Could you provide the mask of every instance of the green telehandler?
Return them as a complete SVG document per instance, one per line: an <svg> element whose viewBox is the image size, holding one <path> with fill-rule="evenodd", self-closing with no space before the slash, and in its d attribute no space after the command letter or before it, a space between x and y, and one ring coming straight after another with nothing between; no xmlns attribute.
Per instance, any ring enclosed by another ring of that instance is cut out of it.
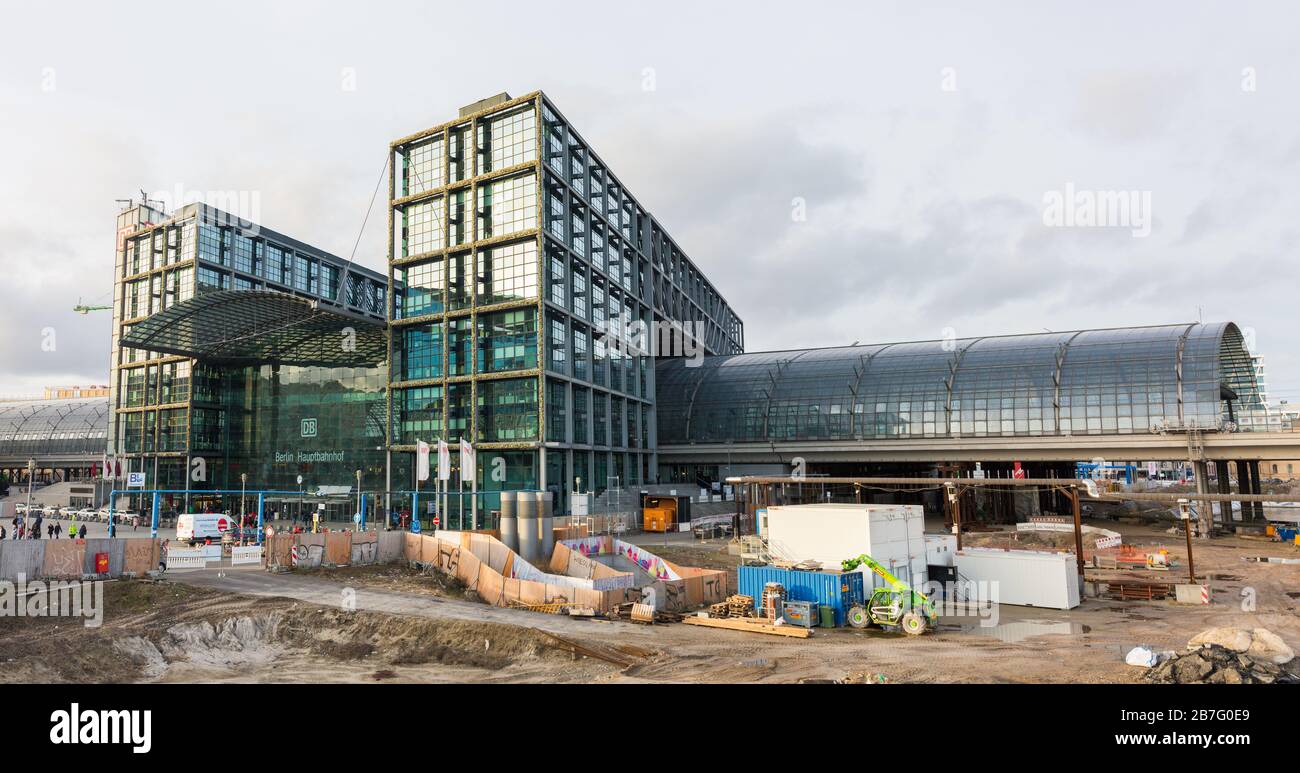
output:
<svg viewBox="0 0 1300 773"><path fill-rule="evenodd" d="M864 605L853 605L846 616L850 625L857 628L864 628L871 624L887 629L898 628L908 635L919 635L936 625L937 619L934 607L927 596L913 589L868 555L864 554L842 562L842 569L846 572L853 571L864 564L886 581L886 586L875 587Z"/></svg>

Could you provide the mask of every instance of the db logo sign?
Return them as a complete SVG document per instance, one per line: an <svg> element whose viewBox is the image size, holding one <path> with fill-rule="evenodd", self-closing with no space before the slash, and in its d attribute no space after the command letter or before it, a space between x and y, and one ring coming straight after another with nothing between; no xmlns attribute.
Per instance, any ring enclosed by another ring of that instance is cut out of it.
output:
<svg viewBox="0 0 1300 773"><path fill-rule="evenodd" d="M316 418L306 418L301 420L301 437L307 438L316 437L318 429L317 420Z"/></svg>

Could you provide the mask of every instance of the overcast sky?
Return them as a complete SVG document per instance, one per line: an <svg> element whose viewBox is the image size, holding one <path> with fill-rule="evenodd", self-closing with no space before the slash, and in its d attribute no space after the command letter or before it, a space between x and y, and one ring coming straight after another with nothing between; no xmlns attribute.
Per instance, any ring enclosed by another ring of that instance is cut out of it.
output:
<svg viewBox="0 0 1300 773"><path fill-rule="evenodd" d="M1299 16L1288 3L934 3L698 2L672 3L486 2L467 3L29 3L8 10L0 34L0 395L37 393L42 385L107 382L109 313L73 314L76 301L106 303L111 296L115 200L157 191L246 192L262 224L346 257L350 255L391 140L453 117L460 106L495 93L543 89L720 290L745 321L748 351L917 339L1182 322L1232 320L1251 330L1267 360L1272 395L1300 402L1300 359L1295 352L1300 151L1300 50L1294 39ZM1086 196L1132 192L1131 221L1084 224ZM358 252L359 263L382 270L386 255L382 193ZM1065 222L1051 212L1053 200L1080 215Z"/></svg>

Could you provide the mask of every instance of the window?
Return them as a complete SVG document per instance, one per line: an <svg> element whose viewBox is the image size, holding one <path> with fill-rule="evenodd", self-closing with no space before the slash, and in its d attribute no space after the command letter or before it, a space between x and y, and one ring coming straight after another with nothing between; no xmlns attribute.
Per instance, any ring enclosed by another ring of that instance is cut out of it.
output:
<svg viewBox="0 0 1300 773"><path fill-rule="evenodd" d="M404 257L442 249L445 245L444 238L442 216L443 199L438 198L431 201L408 205L402 210L401 225L401 250L399 254Z"/></svg>
<svg viewBox="0 0 1300 773"><path fill-rule="evenodd" d="M555 380L547 380L547 394L546 441L551 442L567 442L567 387L564 382Z"/></svg>
<svg viewBox="0 0 1300 773"><path fill-rule="evenodd" d="M573 442L577 444L586 445L590 444L588 420L589 413L588 409L589 389L575 385L572 389L573 403Z"/></svg>
<svg viewBox="0 0 1300 773"><path fill-rule="evenodd" d="M214 290L229 289L229 276L212 269L204 267L199 267L197 274L197 292L204 292Z"/></svg>
<svg viewBox="0 0 1300 773"><path fill-rule="evenodd" d="M600 446L608 445L608 404L609 398L606 392L596 391L593 394L593 444Z"/></svg>
<svg viewBox="0 0 1300 773"><path fill-rule="evenodd" d="M253 243L250 238L241 234L233 234L233 267L238 271L248 274L253 274Z"/></svg>
<svg viewBox="0 0 1300 773"><path fill-rule="evenodd" d="M574 323L573 328L573 342L572 351L573 373L574 378L582 380L589 380L588 341L588 333L585 327Z"/></svg>
<svg viewBox="0 0 1300 773"><path fill-rule="evenodd" d="M198 229L198 255L199 259L218 264L223 264L222 251L222 240L221 229L215 226L201 225Z"/></svg>
<svg viewBox="0 0 1300 773"><path fill-rule="evenodd" d="M402 390L397 393L394 402L397 415L396 440L404 444L413 444L418 440L426 441L443 436L443 387L424 387Z"/></svg>
<svg viewBox="0 0 1300 773"><path fill-rule="evenodd" d="M444 308L444 293L445 283L443 275L444 263L442 259L435 259L429 262L416 265L399 267L395 271L395 283L405 285L405 290L400 311L399 318L404 318L442 312Z"/></svg>
<svg viewBox="0 0 1300 773"><path fill-rule="evenodd" d="M479 231L481 238L497 237L536 227L536 203L537 189L535 176L529 174L490 182L478 188L478 205Z"/></svg>
<svg viewBox="0 0 1300 773"><path fill-rule="evenodd" d="M566 281L566 269L567 259L563 250L547 244L549 298L551 302L563 308L568 308Z"/></svg>
<svg viewBox="0 0 1300 773"><path fill-rule="evenodd" d="M450 208L449 221L449 243L454 246L463 244L472 240L472 224L470 220L470 194L466 191L459 191L449 194L449 204Z"/></svg>
<svg viewBox="0 0 1300 773"><path fill-rule="evenodd" d="M486 442L506 442L536 440L538 436L538 423L539 415L537 393L538 380L533 378L482 381L478 385L477 426L478 440Z"/></svg>
<svg viewBox="0 0 1300 773"><path fill-rule="evenodd" d="M304 255L298 253L295 257L294 281L293 285L296 289L314 292L314 287L316 275L316 262Z"/></svg>
<svg viewBox="0 0 1300 773"><path fill-rule="evenodd" d="M448 375L453 376L469 375L471 366L471 346L472 330L469 318L452 319L448 324Z"/></svg>
<svg viewBox="0 0 1300 773"><path fill-rule="evenodd" d="M525 308L516 310L478 315L478 356L477 371L482 373L529 369L537 367L537 323L536 308Z"/></svg>
<svg viewBox="0 0 1300 773"><path fill-rule="evenodd" d="M575 317L586 320L588 316L587 297L587 275L585 265L579 261L575 260L571 264L572 288L572 300L571 309Z"/></svg>
<svg viewBox="0 0 1300 773"><path fill-rule="evenodd" d="M451 130L449 134L451 142L450 149L450 160L451 180L455 182L465 180L472 175L472 139L469 126L465 126Z"/></svg>
<svg viewBox="0 0 1300 773"><path fill-rule="evenodd" d="M480 306L510 301L537 298L537 246L535 240L486 249L478 254L478 292Z"/></svg>
<svg viewBox="0 0 1300 773"><path fill-rule="evenodd" d="M448 384L447 393L447 434L448 438L457 437L467 437L469 433L472 407L471 402L471 385L466 383Z"/></svg>
<svg viewBox="0 0 1300 773"><path fill-rule="evenodd" d="M571 209L570 246L577 255L586 257L586 209L576 204Z"/></svg>
<svg viewBox="0 0 1300 773"><path fill-rule="evenodd" d="M455 310L468 308L472 302L471 254L466 252L450 256L448 260L448 309Z"/></svg>
<svg viewBox="0 0 1300 773"><path fill-rule="evenodd" d="M400 377L404 380L416 380L437 378L442 376L443 345L443 325L418 325L402 328L400 344L403 366Z"/></svg>
<svg viewBox="0 0 1300 773"><path fill-rule="evenodd" d="M267 243L265 249L265 256L263 268L264 277L270 282L278 284L283 283L283 276L285 251L277 245Z"/></svg>
<svg viewBox="0 0 1300 773"><path fill-rule="evenodd" d="M548 340L549 350L547 364L548 368L553 371L567 374L568 370L567 343L568 336L565 323L562 317L552 314L548 314L549 325Z"/></svg>
<svg viewBox="0 0 1300 773"><path fill-rule="evenodd" d="M502 116L496 116L479 125L480 164L479 174L535 160L536 156L536 120L533 108L529 106Z"/></svg>
<svg viewBox="0 0 1300 773"><path fill-rule="evenodd" d="M402 173L403 187L401 196L414 195L436 189L445 184L444 175L445 156L443 138L437 137L412 146L408 149L404 160Z"/></svg>

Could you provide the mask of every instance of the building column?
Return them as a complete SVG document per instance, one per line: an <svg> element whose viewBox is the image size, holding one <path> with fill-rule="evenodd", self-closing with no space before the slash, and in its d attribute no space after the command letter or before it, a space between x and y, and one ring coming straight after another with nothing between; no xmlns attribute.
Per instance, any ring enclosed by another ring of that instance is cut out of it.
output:
<svg viewBox="0 0 1300 773"><path fill-rule="evenodd" d="M1197 502L1199 528L1201 538L1208 538L1212 535L1213 521L1213 515L1210 503L1202 499ZM1198 460L1193 463L1196 482L1197 494L1209 494L1208 477L1208 463L1204 460Z"/></svg>
<svg viewBox="0 0 1300 773"><path fill-rule="evenodd" d="M1215 465L1217 480L1217 489L1219 494L1231 494L1231 489L1229 469L1229 464L1227 460L1216 460ZM1218 504L1222 515L1222 521L1226 524L1234 520L1231 501L1225 501Z"/></svg>
<svg viewBox="0 0 1300 773"><path fill-rule="evenodd" d="M1250 472L1251 488L1251 492L1255 494L1262 494L1262 481L1259 466L1259 460L1253 460L1248 463L1248 468ZM1252 520L1264 520L1264 510L1262 502L1252 502Z"/></svg>

